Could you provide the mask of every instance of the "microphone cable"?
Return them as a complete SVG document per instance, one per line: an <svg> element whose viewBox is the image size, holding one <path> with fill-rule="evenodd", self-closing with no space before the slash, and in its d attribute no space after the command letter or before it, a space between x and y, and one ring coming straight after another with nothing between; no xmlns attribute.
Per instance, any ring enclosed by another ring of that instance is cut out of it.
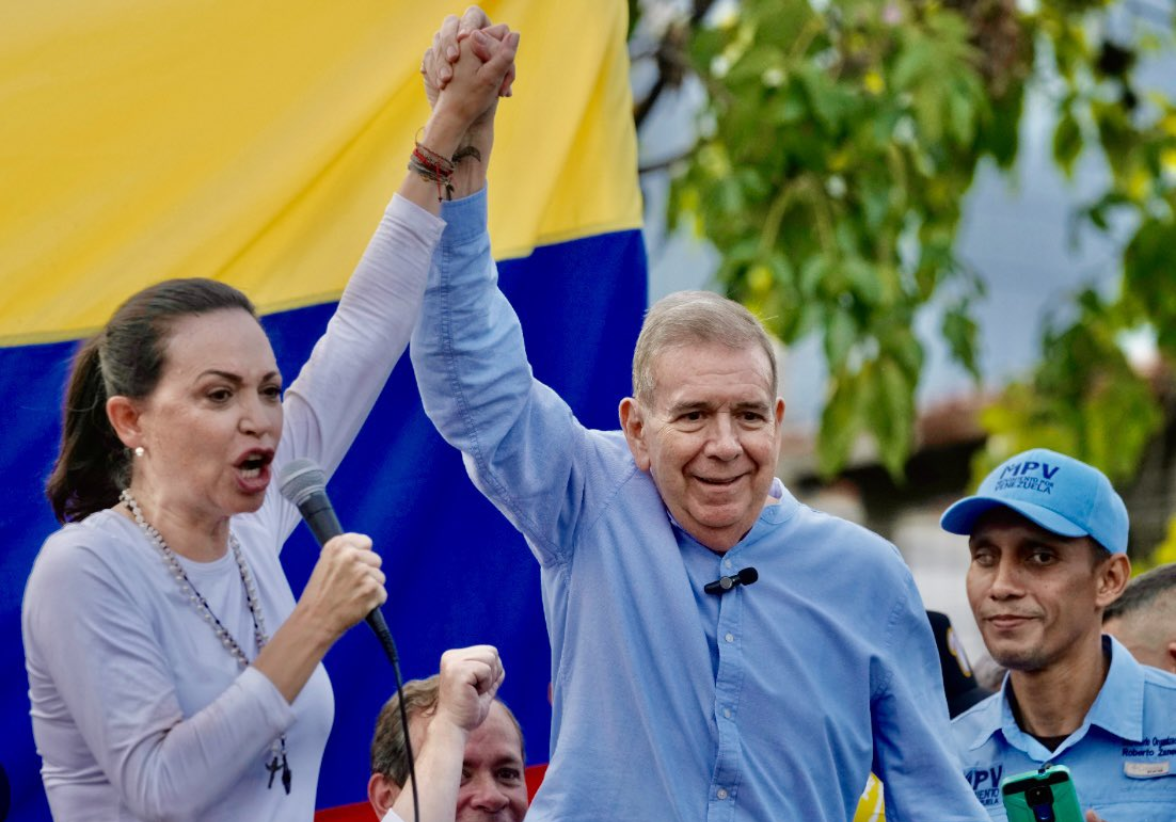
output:
<svg viewBox="0 0 1176 822"><path fill-rule="evenodd" d="M373 624L373 628L392 666L397 689L397 701L404 735L406 756L413 801L413 814L414 822L420 822L419 799L412 742L409 730L409 722L405 705L402 676L398 660L398 655L393 638L384 620L380 618L378 627Z"/></svg>

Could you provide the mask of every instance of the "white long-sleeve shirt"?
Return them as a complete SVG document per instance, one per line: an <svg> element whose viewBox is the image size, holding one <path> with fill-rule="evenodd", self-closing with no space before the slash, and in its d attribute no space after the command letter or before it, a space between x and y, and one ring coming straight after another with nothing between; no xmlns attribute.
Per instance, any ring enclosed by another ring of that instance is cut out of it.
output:
<svg viewBox="0 0 1176 822"><path fill-rule="evenodd" d="M26 588L21 617L34 735L43 762L42 775L54 818L76 822L122 820L312 820L320 763L333 718L333 693L321 663L292 705L288 704L268 678L251 667L243 671L181 591L153 546L134 523L111 511L103 511L51 534L40 551ZM444 222L398 196L390 204L329 325L284 401L285 420L274 467L299 456L313 458L330 474L338 466L406 346L421 302L429 261ZM258 512L234 517L231 524L256 583L266 625L272 636L296 605L279 561L280 547L297 524L299 515L272 484ZM179 559L193 583L251 660L257 654L250 612L234 557L228 553L210 564ZM270 746L284 731L293 782L287 797L278 777L268 790Z"/></svg>

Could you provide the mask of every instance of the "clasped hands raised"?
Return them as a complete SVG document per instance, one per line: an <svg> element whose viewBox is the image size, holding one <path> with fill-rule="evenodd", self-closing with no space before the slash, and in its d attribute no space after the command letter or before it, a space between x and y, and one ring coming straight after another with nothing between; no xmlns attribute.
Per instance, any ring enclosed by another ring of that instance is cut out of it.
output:
<svg viewBox="0 0 1176 822"><path fill-rule="evenodd" d="M464 114L473 114L469 121L473 128L486 119L492 119L498 97L511 97L516 71L514 62L520 38L519 32L512 32L506 24L493 24L483 10L471 5L460 18L454 15L447 16L433 38L432 46L424 53L420 69L424 80L426 95L432 108L459 106Z"/></svg>

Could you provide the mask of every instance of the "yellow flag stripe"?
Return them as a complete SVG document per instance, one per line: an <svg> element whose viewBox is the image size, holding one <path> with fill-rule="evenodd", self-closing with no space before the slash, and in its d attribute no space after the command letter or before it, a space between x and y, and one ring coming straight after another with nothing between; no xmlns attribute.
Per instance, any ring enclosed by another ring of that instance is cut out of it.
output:
<svg viewBox="0 0 1176 822"><path fill-rule="evenodd" d="M0 33L0 173L6 191L0 202L1 345L79 337L102 325L118 303L148 283L176 276L211 276L243 288L265 312L336 299L388 199L402 178L413 137L428 115L418 71L421 57L443 15L465 8L410 0L334 3L317 0L171 0L151 4L108 0L61 0L52 4L14 3L4 10ZM501 101L491 173L491 231L498 258L524 255L540 245L641 225L625 38L627 5L619 0L503 0L483 4L491 16L523 32L514 97Z"/></svg>

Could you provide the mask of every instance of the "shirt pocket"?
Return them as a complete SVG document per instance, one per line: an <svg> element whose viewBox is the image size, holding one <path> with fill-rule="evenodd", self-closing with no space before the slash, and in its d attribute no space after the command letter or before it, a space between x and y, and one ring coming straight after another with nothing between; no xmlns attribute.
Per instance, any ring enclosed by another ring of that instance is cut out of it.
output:
<svg viewBox="0 0 1176 822"><path fill-rule="evenodd" d="M1119 765L1121 777L1098 791L1094 791L1090 797L1081 796L1084 810L1095 810L1100 817L1111 822L1121 822L1126 819L1135 822L1173 822L1176 818L1176 762L1128 760Z"/></svg>

